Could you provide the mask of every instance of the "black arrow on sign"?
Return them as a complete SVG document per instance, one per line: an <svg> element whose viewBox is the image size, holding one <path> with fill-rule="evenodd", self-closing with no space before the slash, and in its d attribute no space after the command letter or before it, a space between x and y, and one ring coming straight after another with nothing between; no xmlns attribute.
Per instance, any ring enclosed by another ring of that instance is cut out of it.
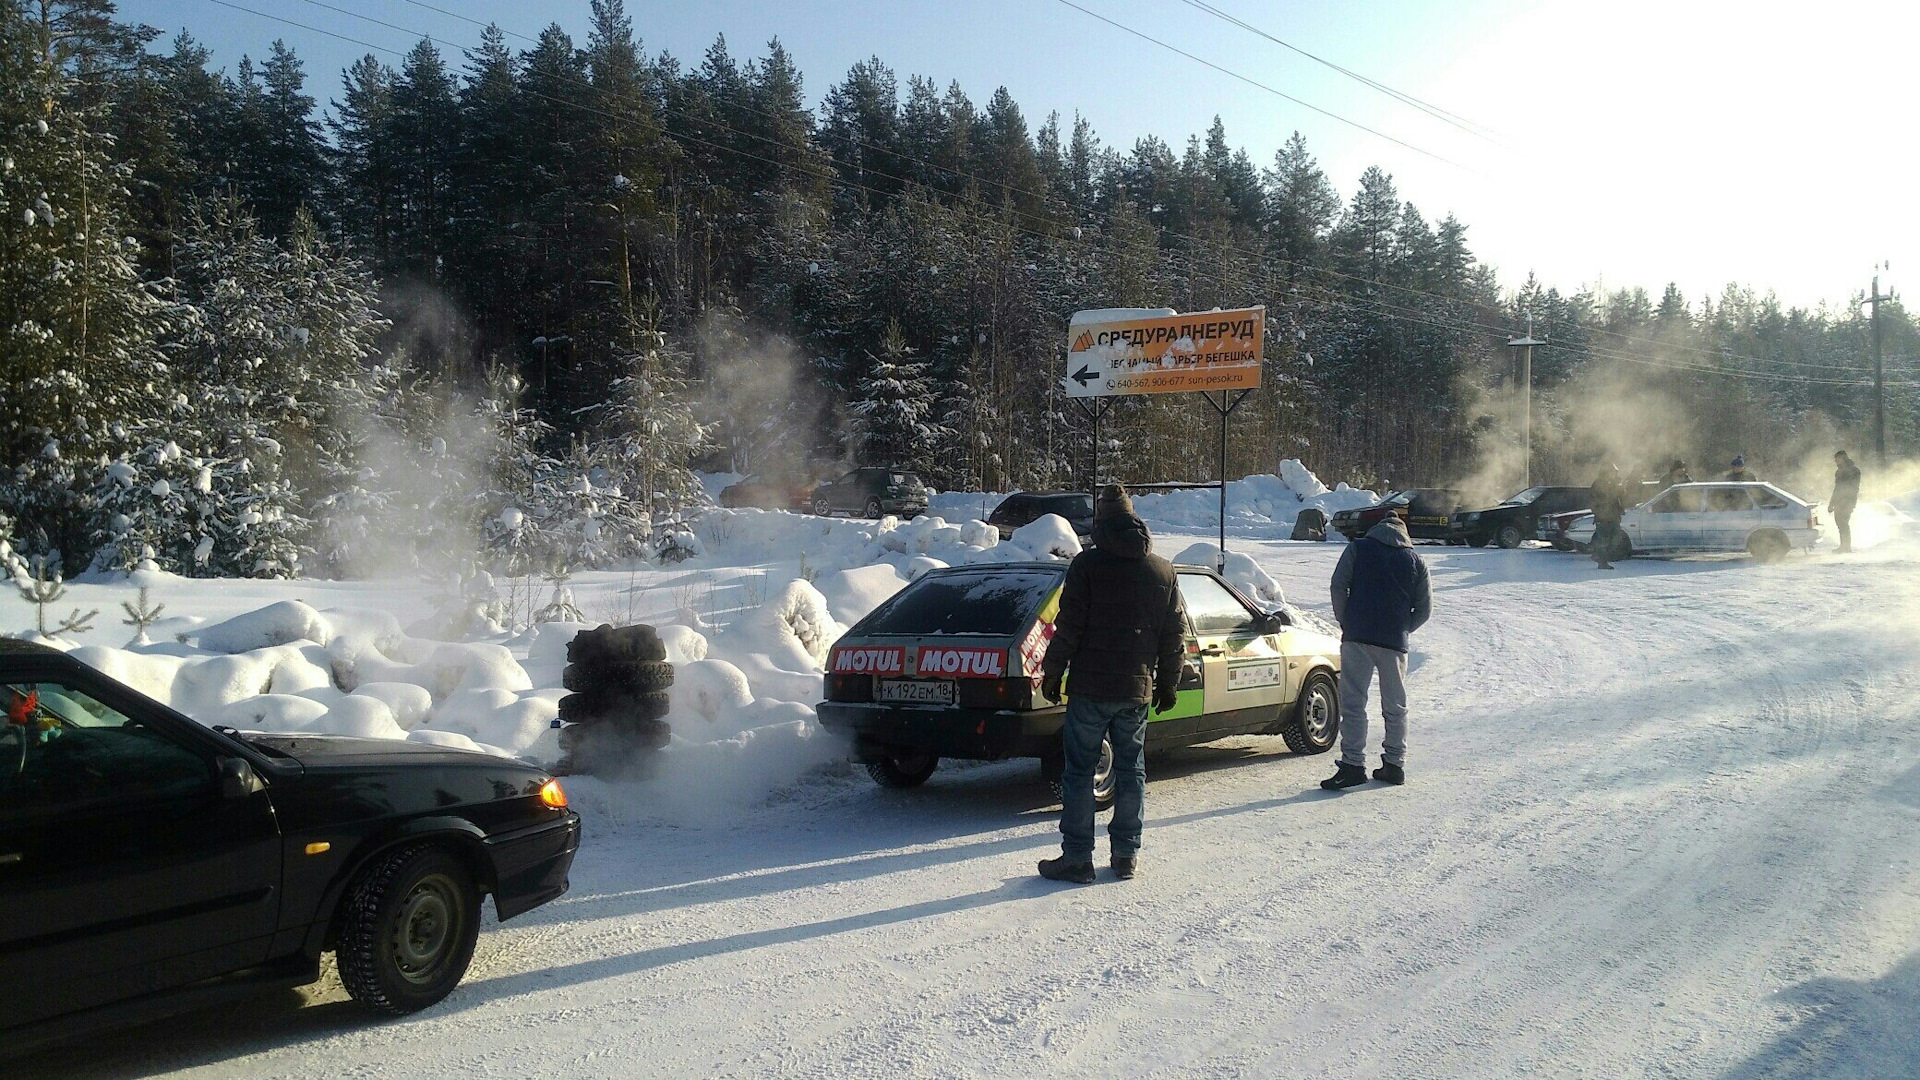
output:
<svg viewBox="0 0 1920 1080"><path fill-rule="evenodd" d="M1069 377L1078 382L1084 387L1093 381L1100 377L1091 371L1090 366L1083 364L1082 368Z"/></svg>

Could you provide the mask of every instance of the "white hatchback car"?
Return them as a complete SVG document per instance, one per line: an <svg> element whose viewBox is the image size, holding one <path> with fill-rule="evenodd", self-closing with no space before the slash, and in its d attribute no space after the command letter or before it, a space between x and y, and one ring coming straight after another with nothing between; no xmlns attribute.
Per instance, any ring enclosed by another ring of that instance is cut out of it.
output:
<svg viewBox="0 0 1920 1080"><path fill-rule="evenodd" d="M1771 484L1762 482L1677 484L1624 513L1621 525L1634 553L1673 554L1749 552L1758 562L1775 562L1795 548L1812 549L1819 541L1819 520L1814 506ZM1567 527L1566 537L1584 548L1594 534L1594 519L1588 514Z"/></svg>

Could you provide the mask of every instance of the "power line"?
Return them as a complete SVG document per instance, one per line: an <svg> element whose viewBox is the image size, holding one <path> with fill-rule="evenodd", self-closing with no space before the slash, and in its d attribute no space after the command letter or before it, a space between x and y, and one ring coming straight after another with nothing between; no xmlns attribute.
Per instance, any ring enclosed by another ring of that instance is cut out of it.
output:
<svg viewBox="0 0 1920 1080"><path fill-rule="evenodd" d="M1223 241L1212 241L1168 231L1168 235L1204 244L1215 245L1258 261L1266 259L1307 272L1391 289L1452 304L1464 302L1458 298L1374 280L1272 256ZM1858 385L1850 380L1827 380L1744 371L1712 365L1683 365L1659 362L1603 349L1589 344L1585 347L1590 354L1658 368L1727 375L1733 377L1826 385ZM689 141L719 151L819 178L830 183L884 197L890 193L841 177L833 173L761 156L682 132L669 137ZM1437 322L1414 309L1392 304L1376 298L1368 300L1355 296L1354 300L1378 305L1382 314L1399 320L1466 332L1506 333L1505 329L1477 323L1466 324ZM395 57L403 56L399 51L336 32L267 13L226 0L206 0L210 3L365 47ZM528 96L555 104L565 105L620 123L632 123L631 119L593 106L521 88ZM1022 226L1015 221L998 221L949 206L948 211L961 217L994 226L1002 226L1040 239L1057 240L1058 236ZM1791 361L1783 361L1681 346L1674 347L1722 358L1833 370L1853 370L1838 365L1798 365ZM729 133L774 142L764 136L739 131L719 122L671 110L675 114ZM429 37L417 31L372 19L367 20L420 37ZM1352 305L1328 296L1324 302L1352 309ZM308 2L350 15L355 14L314 0ZM561 76L565 80L591 87L585 80ZM910 184L914 182L875 171L879 175ZM1646 342L1658 348L1670 347L1661 343ZM1582 327L1586 330L1607 333L1593 327ZM1164 249L1170 257L1176 254L1174 249ZM1612 334L1624 340L1635 341L1623 335Z"/></svg>
<svg viewBox="0 0 1920 1080"><path fill-rule="evenodd" d="M1188 5L1309 59L1467 133L1499 145L1504 145L1492 129L1394 88L1292 44L1203 0L1181 0Z"/></svg>
<svg viewBox="0 0 1920 1080"><path fill-rule="evenodd" d="M1189 52L1160 39L1092 11L1071 0L1057 0L1062 4L1108 25L1261 90L1346 125L1448 165L1471 172L1475 170L1418 146L1320 107Z"/></svg>

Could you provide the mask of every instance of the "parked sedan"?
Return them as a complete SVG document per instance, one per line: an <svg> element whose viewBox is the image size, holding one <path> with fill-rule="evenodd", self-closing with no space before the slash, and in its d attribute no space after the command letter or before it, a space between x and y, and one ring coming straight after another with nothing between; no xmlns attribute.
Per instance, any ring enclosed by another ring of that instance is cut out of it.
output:
<svg viewBox="0 0 1920 1080"><path fill-rule="evenodd" d="M1039 758L1050 781L1059 778L1064 706L1047 702L1040 693L1041 663L1058 612L1066 566L1052 561L929 571L853 626L832 648L818 717L823 726L851 737L855 758L883 787L914 787L929 779L942 757L969 759ZM1240 734L1279 735L1295 753L1316 754L1331 749L1338 732L1339 641L1293 623L1287 613L1263 613L1210 568L1181 566L1175 569L1188 614L1187 664L1174 709L1148 717L1148 748L1200 743ZM1095 776L1096 801L1110 802L1116 785L1110 748L1104 748Z"/></svg>
<svg viewBox="0 0 1920 1080"><path fill-rule="evenodd" d="M1480 547L1492 542L1503 548L1515 548L1527 540L1551 540L1552 536L1547 530L1553 515L1586 509L1590 503L1590 488L1583 486L1542 486L1527 489L1490 508L1455 512L1451 517L1448 539Z"/></svg>
<svg viewBox="0 0 1920 1080"><path fill-rule="evenodd" d="M1816 507L1771 484L1761 482L1676 484L1647 502L1625 512L1621 525L1634 554L1748 553L1758 562L1775 562L1796 548L1811 550L1819 541L1819 522ZM1595 527L1590 513L1570 524L1564 532L1568 540L1584 548L1590 544Z"/></svg>
<svg viewBox="0 0 1920 1080"><path fill-rule="evenodd" d="M1392 492L1379 502L1367 508L1339 510L1333 516L1328 526L1351 540L1360 538L1389 513L1403 507L1407 509L1407 525L1410 536L1415 539L1448 540L1452 514L1461 507L1460 491L1447 488L1417 488Z"/></svg>
<svg viewBox="0 0 1920 1080"><path fill-rule="evenodd" d="M8 1051L269 986L295 986L317 980L322 952L333 951L347 993L377 1013L404 1014L432 1005L458 984L476 949L483 895L491 894L498 918L512 918L564 893L580 823L552 776L526 762L417 743L305 735L258 735L205 727L51 648L0 638L0 988L0 1042Z"/></svg>
<svg viewBox="0 0 1920 1080"><path fill-rule="evenodd" d="M1015 530L1049 514L1058 515L1067 521L1078 536L1085 538L1091 535L1094 522L1094 496L1085 492L1019 492L1008 496L998 505L987 519L987 523L994 526L1003 540L1009 538Z"/></svg>

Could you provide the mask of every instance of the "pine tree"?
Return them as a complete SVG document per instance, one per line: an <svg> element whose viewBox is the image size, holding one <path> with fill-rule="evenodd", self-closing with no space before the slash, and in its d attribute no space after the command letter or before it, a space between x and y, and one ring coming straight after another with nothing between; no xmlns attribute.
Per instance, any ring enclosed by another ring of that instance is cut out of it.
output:
<svg viewBox="0 0 1920 1080"><path fill-rule="evenodd" d="M0 380L8 389L0 398L0 502L15 518L35 523L34 549L66 556L70 569L84 566L92 509L86 497L100 458L117 446L116 422L146 413L167 375L154 339L176 317L173 309L140 280L125 193L129 171L111 159L109 140L101 134L105 106L86 104L68 67L74 36L28 15L20 0L0 0Z"/></svg>
<svg viewBox="0 0 1920 1080"><path fill-rule="evenodd" d="M878 353L869 355L869 369L857 384L852 405L852 433L864 462L872 464L922 468L929 449L947 434L934 415L937 396L925 362L914 359L897 322L890 325Z"/></svg>

